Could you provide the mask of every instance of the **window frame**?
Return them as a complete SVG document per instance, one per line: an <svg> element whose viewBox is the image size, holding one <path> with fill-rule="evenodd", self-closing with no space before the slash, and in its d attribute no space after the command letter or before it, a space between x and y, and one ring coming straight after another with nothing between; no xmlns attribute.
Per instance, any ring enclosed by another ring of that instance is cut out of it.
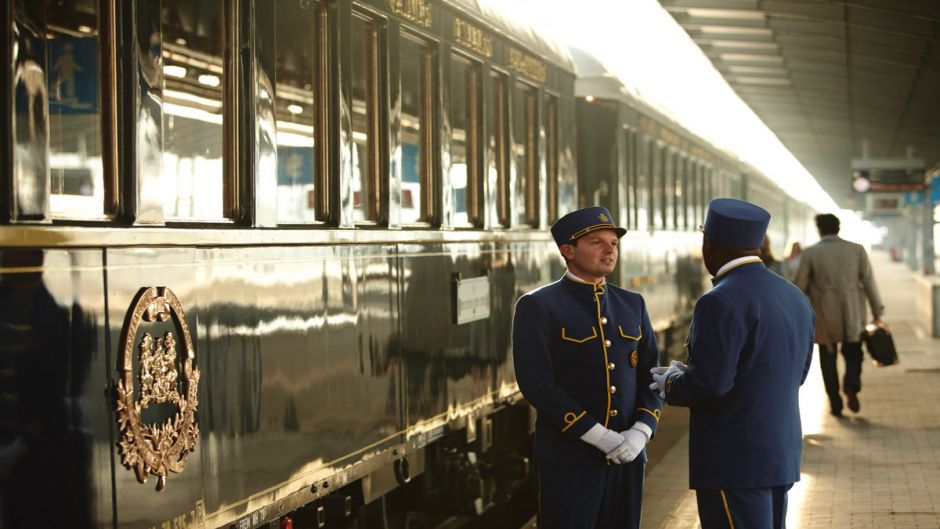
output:
<svg viewBox="0 0 940 529"><path fill-rule="evenodd" d="M382 175L387 173L384 162L382 145L387 142L388 134L380 109L384 98L383 51L387 49L384 27L387 22L385 18L354 2L350 10L350 24L349 39L358 38L352 32L352 20L357 19L363 22L368 31L365 37L364 51L366 63L364 67L367 89L366 102L367 156L368 162L366 176L369 182L369 195L360 199L367 205L365 219L352 221L354 225L364 227L377 226L387 222L383 198L385 195ZM354 146L355 142L350 136L350 144ZM354 100L350 93L350 106ZM351 214L356 210L353 203Z"/></svg>
<svg viewBox="0 0 940 529"><path fill-rule="evenodd" d="M402 93L400 57L401 59L401 41L406 40L419 45L422 52L419 69L420 97L419 106L421 127L419 131L420 139L419 161L420 165L420 209L418 219L412 222L400 222L401 226L413 228L420 227L440 227L441 215L439 197L440 193L439 154L435 148L439 131L437 131L438 117L439 85L440 41L405 24L400 24L398 34L399 45L397 47L399 64L396 81L399 87L398 94L400 98ZM399 126L398 136L400 146L401 130Z"/></svg>
<svg viewBox="0 0 940 529"><path fill-rule="evenodd" d="M493 105L494 123L488 124L488 130L493 132L495 160L487 160L487 167L494 166L497 172L496 187L493 194L496 200L496 217L492 223L494 227L509 228L512 224L512 218L510 165L511 155L510 151L511 145L510 130L511 124L509 119L510 77L508 73L502 70L490 67L488 81L490 88L491 100L484 103ZM487 152L489 152L490 135L488 133L485 140Z"/></svg>
<svg viewBox="0 0 940 529"><path fill-rule="evenodd" d="M450 72L451 76L450 80L451 86L455 81L453 77L453 61L457 60L464 64L466 75L462 81L465 85L465 98L466 128L465 154L467 169L466 201L465 205L468 217L468 223L454 226L460 229L475 229L480 228L484 225L483 202L483 163L481 163L482 130L483 88L481 84L484 75L482 63L469 54L463 53L455 48L450 52L451 67ZM453 104L452 98L448 98L448 104Z"/></svg>

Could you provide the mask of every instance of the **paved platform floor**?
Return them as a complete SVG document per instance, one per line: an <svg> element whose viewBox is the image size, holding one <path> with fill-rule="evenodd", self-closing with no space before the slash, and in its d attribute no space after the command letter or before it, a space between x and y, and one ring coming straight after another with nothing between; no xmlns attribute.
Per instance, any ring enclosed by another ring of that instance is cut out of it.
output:
<svg viewBox="0 0 940 529"><path fill-rule="evenodd" d="M860 413L854 414L846 409L844 418L830 416L817 358L801 391L801 407L804 435L804 451L801 481L791 490L787 524L789 529L844 528L940 528L940 340L928 337L916 321L916 276L905 265L890 262L886 254L876 251L871 254L878 285L886 307L885 321L890 325L901 360L900 365L878 368L866 360L863 367ZM699 529L694 493L688 490L687 441L685 437L679 440L649 472L645 487L643 529ZM840 362L840 374L845 371Z"/></svg>

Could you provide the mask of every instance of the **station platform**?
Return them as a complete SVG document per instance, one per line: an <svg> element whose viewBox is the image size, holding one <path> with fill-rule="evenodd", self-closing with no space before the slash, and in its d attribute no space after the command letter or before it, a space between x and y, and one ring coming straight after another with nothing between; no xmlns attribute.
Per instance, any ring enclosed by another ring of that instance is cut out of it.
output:
<svg viewBox="0 0 940 529"><path fill-rule="evenodd" d="M886 312L884 318L892 330L901 363L890 367L875 367L866 356L862 373L861 410L856 414L844 409L844 418L831 417L816 356L800 395L804 448L801 479L790 492L787 525L790 529L843 528L940 528L940 339L933 339L918 323L916 308L917 278L904 264L891 262L886 253L875 251L870 254ZM688 490L688 439L685 433L647 469L642 529L699 529L694 491ZM664 409L664 421L669 414L685 413L674 408ZM840 376L845 371L840 359Z"/></svg>

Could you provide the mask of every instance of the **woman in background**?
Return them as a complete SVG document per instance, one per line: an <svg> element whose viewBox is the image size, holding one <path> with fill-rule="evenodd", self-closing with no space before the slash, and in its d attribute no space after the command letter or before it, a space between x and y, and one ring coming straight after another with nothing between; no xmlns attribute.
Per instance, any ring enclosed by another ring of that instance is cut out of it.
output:
<svg viewBox="0 0 940 529"><path fill-rule="evenodd" d="M786 273L786 277L791 279L795 276L796 272L799 267L802 250L799 241L792 241L790 244L786 252L784 263L784 272Z"/></svg>
<svg viewBox="0 0 940 529"><path fill-rule="evenodd" d="M760 250L760 257L766 267L778 275L783 276L783 263L777 260L774 256L771 249L769 237L765 235Z"/></svg>

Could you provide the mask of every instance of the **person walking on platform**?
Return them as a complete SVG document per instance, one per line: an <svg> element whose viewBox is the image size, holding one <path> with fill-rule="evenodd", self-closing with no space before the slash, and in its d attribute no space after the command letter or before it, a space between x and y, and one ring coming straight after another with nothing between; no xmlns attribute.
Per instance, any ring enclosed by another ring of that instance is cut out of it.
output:
<svg viewBox="0 0 940 529"><path fill-rule="evenodd" d="M773 253L769 237L765 235L760 248L760 258L768 269L777 274L782 276L784 275L783 264L782 262L777 260Z"/></svg>
<svg viewBox="0 0 940 529"><path fill-rule="evenodd" d="M687 339L688 366L675 360L669 367L654 368L654 385L671 405L690 407L689 444L690 486L695 492L702 529L780 529L785 525L787 492L800 476L802 438L798 399L799 388L806 377L812 359L814 315L809 301L792 283L767 269L760 259L760 248L771 215L756 205L736 199L720 198L710 201L704 228L702 251L705 267L713 276L714 287L697 301Z"/></svg>
<svg viewBox="0 0 940 529"><path fill-rule="evenodd" d="M840 392L836 355L839 343L846 365L842 387L850 410L854 412L861 411L858 394L861 390L861 369L862 359L861 338L866 318L865 297L869 303L875 324L880 326L884 308L873 275L871 265L864 246L839 238L840 220L833 214L822 214L815 217L821 240L803 251L794 282L807 296L818 314L815 342L819 345L820 365L832 415L841 416L843 404Z"/></svg>
<svg viewBox="0 0 940 529"><path fill-rule="evenodd" d="M661 413L662 401L650 387L650 369L657 365L658 349L643 297L606 282L605 277L616 269L619 239L627 230L614 225L610 212L605 207L588 207L563 215L550 230L568 269L559 280L522 295L516 304L512 330L512 346L515 374L522 394L537 410L533 456L538 468L538 526L542 529L633 529L639 528L646 445L655 432Z"/></svg>

